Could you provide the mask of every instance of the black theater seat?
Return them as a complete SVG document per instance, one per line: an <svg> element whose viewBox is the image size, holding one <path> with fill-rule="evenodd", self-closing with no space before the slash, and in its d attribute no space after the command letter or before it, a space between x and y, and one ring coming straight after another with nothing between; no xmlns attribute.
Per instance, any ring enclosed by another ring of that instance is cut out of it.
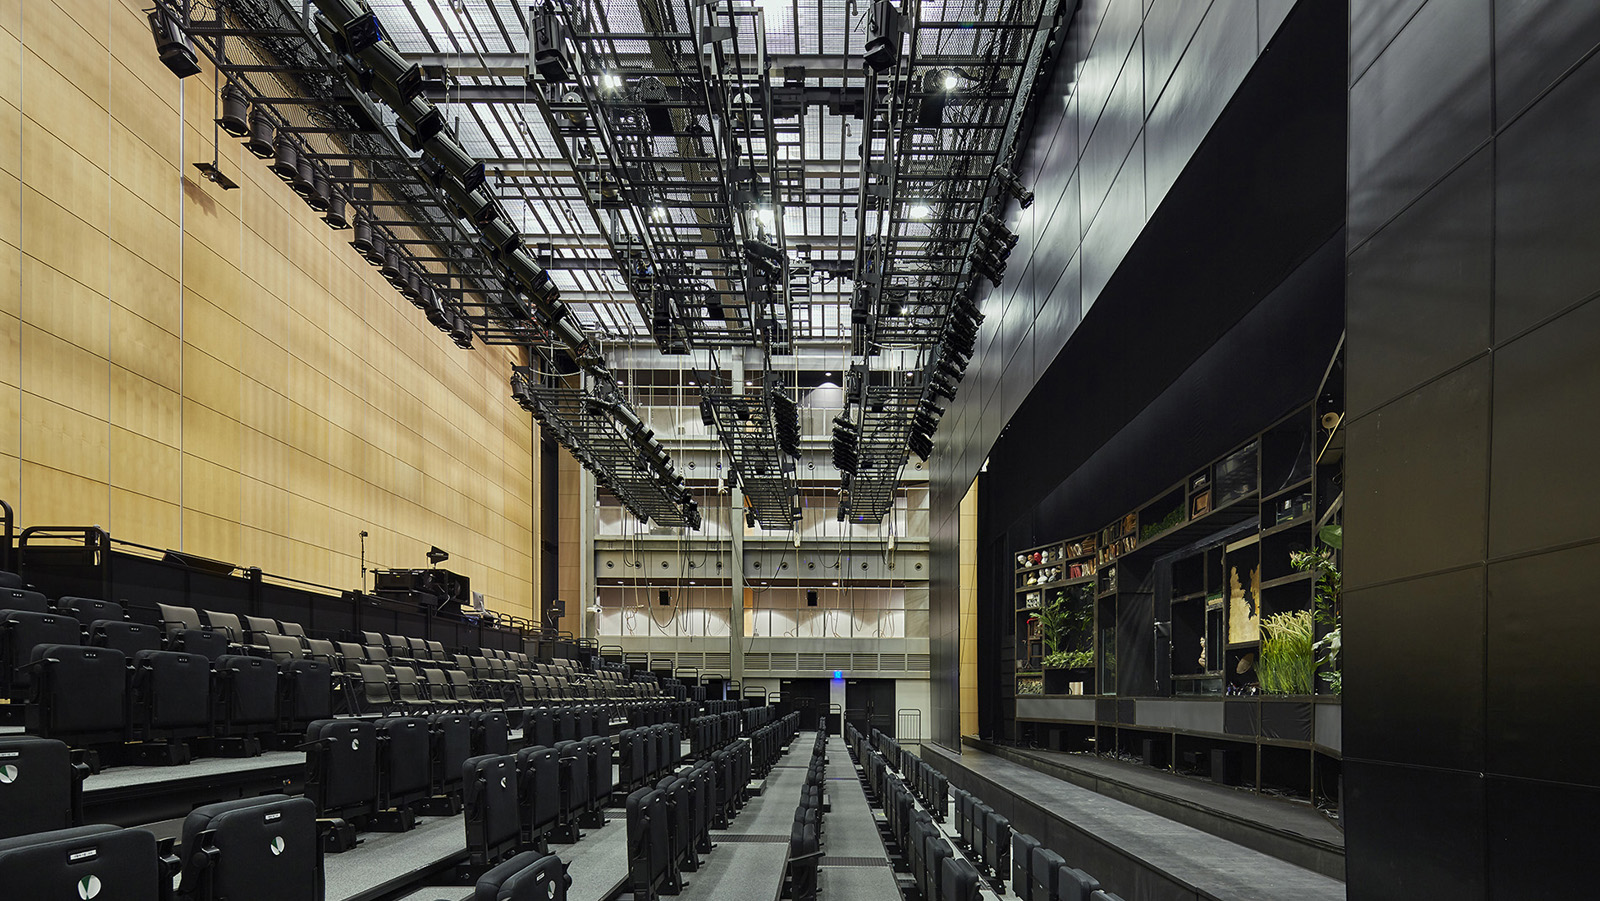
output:
<svg viewBox="0 0 1600 901"><path fill-rule="evenodd" d="M0 840L0 882L6 897L18 899L111 899L115 901L163 901L170 896L170 886L163 891L163 882L172 880L172 868L161 858L154 833L141 829L123 829L108 825L93 825L21 836Z"/></svg>
<svg viewBox="0 0 1600 901"><path fill-rule="evenodd" d="M557 856L524 851L490 870L477 880L471 901L566 901L568 889L572 882L566 866Z"/></svg>
<svg viewBox="0 0 1600 901"><path fill-rule="evenodd" d="M159 650L162 646L162 637L158 628L149 624L137 623L120 620L97 620L90 627L90 644L97 647L115 648L130 657L142 650Z"/></svg>
<svg viewBox="0 0 1600 901"><path fill-rule="evenodd" d="M309 799L267 795L200 806L187 815L182 828L183 866L179 891L186 901L273 901L299 898L314 899L323 897L323 875L315 806Z"/></svg>
<svg viewBox="0 0 1600 901"><path fill-rule="evenodd" d="M57 609L76 618L85 627L91 627L96 620L107 620L118 621L126 619L123 607L118 603L99 599L68 596L63 596L57 600Z"/></svg>
<svg viewBox="0 0 1600 901"><path fill-rule="evenodd" d="M1091 901L1092 897L1101 890L1100 883L1086 872L1064 864L1059 870L1057 882L1057 891L1060 901Z"/></svg>
<svg viewBox="0 0 1600 901"><path fill-rule="evenodd" d="M68 645L81 643L81 630L78 621L69 615L57 613L42 613L25 610L0 610L0 675L5 678L4 687L12 699L23 699L34 681L33 669L25 665L33 659L33 648L42 645Z"/></svg>
<svg viewBox="0 0 1600 901"><path fill-rule="evenodd" d="M515 759L508 755L482 755L468 759L463 765L464 807L467 851L474 866L486 866L504 859L516 850L521 834L518 800L518 782Z"/></svg>
<svg viewBox="0 0 1600 901"><path fill-rule="evenodd" d="M122 741L127 725L127 657L115 649L86 647L75 645L41 645L32 649L38 681L27 710L28 732L58 738L76 747Z"/></svg>
<svg viewBox="0 0 1600 901"><path fill-rule="evenodd" d="M62 741L28 735L0 735L0 787L0 838L69 828L82 817L79 812L82 781L86 768L74 766L69 749Z"/></svg>

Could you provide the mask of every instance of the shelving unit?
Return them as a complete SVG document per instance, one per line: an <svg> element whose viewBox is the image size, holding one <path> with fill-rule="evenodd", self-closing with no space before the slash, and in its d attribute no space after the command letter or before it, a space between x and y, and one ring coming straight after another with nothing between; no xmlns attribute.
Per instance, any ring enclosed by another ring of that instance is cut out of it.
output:
<svg viewBox="0 0 1600 901"><path fill-rule="evenodd" d="M1316 573L1295 568L1290 555L1314 546L1320 527L1337 520L1342 488L1342 356L1335 356L1316 403L1296 411L1093 534L1016 552L1016 690L1007 708L1017 711L1008 733L1021 743L1070 750L1118 750L1185 771L1208 770L1211 750L1226 769L1216 779L1327 802L1340 767L1339 700L1319 681L1310 694L1286 697L1256 694L1254 666L1260 655L1261 618L1314 608ZM1068 603L1090 607L1071 640L1094 652L1094 667L1062 674L1041 668L1047 641L1032 619L1043 606L1071 591Z"/></svg>

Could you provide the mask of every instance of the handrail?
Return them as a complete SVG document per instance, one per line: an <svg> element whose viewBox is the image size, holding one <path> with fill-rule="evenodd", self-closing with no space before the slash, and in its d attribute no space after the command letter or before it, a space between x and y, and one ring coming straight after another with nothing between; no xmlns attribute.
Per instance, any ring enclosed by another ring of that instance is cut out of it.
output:
<svg viewBox="0 0 1600 901"><path fill-rule="evenodd" d="M13 572L17 570L15 542L15 513L10 504L4 500L0 500L0 515L3 515L3 547L0 547L0 569Z"/></svg>

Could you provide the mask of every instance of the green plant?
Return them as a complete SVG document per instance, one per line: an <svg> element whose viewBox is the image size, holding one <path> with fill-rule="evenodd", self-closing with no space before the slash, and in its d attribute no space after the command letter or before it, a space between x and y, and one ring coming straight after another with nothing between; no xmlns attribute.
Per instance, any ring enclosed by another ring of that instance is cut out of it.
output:
<svg viewBox="0 0 1600 901"><path fill-rule="evenodd" d="M1290 562L1298 569L1318 572L1314 590L1315 600L1315 622L1332 628L1312 646L1319 655L1316 662L1326 668L1321 677L1335 694L1342 693L1342 668L1341 663L1342 641L1342 578L1335 555L1342 547L1342 525L1331 524L1320 530L1318 537L1323 547L1292 553Z"/></svg>
<svg viewBox="0 0 1600 901"><path fill-rule="evenodd" d="M1094 661L1093 651L1088 650L1081 650L1077 651L1059 651L1046 655L1043 659L1043 666L1048 669L1065 669L1086 668L1092 666Z"/></svg>
<svg viewBox="0 0 1600 901"><path fill-rule="evenodd" d="M1315 642L1313 616L1309 609L1276 614L1260 619L1261 643L1256 669L1262 691L1271 694L1311 694L1314 682L1315 666L1313 648Z"/></svg>

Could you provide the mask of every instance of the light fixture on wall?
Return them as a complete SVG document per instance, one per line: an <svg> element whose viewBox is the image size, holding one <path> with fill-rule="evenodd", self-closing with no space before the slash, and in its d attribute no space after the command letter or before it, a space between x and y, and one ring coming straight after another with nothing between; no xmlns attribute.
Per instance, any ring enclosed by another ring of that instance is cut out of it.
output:
<svg viewBox="0 0 1600 901"><path fill-rule="evenodd" d="M184 30L180 13L162 1L147 13L148 19L161 62L180 79L201 73L201 69L190 41Z"/></svg>

